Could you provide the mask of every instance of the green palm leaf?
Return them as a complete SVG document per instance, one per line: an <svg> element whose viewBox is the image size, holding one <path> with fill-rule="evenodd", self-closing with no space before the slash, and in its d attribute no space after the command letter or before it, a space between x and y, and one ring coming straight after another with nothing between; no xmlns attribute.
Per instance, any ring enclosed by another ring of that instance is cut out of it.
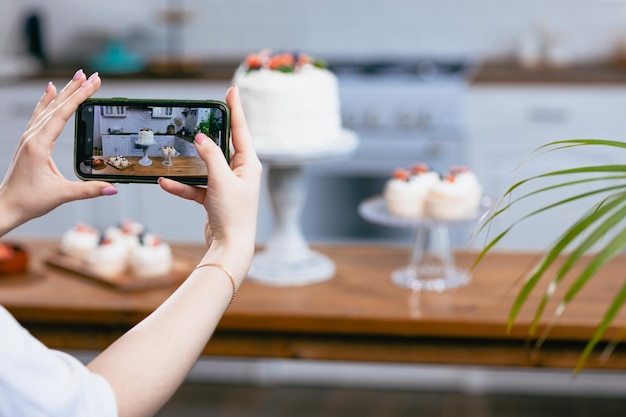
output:
<svg viewBox="0 0 626 417"><path fill-rule="evenodd" d="M559 285L579 262L589 259L586 255L597 249L588 263L571 284L552 316L552 323L562 314L566 307L603 266L626 248L626 230L623 226L626 218L626 165L608 164L556 170L529 177L515 183L507 189L497 204L480 225L475 235L491 228L495 220L522 201L534 197L550 196L553 192L560 189L569 192L569 196L553 202L545 203L514 221L499 234L487 241L474 262L474 267L513 229L525 220L552 209L586 198L601 197L588 210L552 243L532 271L528 274L511 307L507 323L507 331L511 330L523 305L528 301L529 296L558 260L565 259L552 277L535 311L529 330L531 336L536 332L547 305ZM613 300L581 355L575 371L580 370L597 344L602 338L618 311L626 301L626 283ZM536 149L530 156L534 157L547 153L582 146L596 146L626 149L626 142L597 139L572 139L550 142ZM556 183L529 190L514 198L513 194L524 187L531 187L537 180L555 179ZM598 181L613 184L594 188L589 191L579 192L576 187L585 184L592 184ZM539 347L549 334L550 324L535 344ZM607 239L608 234L616 230L613 238ZM562 177L569 180L558 182Z"/></svg>

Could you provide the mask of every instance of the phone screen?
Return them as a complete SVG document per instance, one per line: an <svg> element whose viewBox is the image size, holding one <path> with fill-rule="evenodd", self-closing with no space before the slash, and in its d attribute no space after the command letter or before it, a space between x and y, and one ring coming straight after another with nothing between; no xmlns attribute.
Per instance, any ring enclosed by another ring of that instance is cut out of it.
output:
<svg viewBox="0 0 626 417"><path fill-rule="evenodd" d="M218 101L147 100L113 99L90 99L81 105L76 112L75 141L75 156L74 160L76 176L84 180L103 180L112 182L139 183L155 183L159 177L167 177L191 184L206 184L207 173L206 164L198 157L193 140L198 131L204 133L219 145L228 161L229 155L229 111L225 103Z"/></svg>

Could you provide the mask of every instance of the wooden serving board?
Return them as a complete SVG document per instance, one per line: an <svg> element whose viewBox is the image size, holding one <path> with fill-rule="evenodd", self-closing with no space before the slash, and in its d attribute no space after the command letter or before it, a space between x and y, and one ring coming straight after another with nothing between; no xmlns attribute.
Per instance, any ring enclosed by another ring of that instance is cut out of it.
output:
<svg viewBox="0 0 626 417"><path fill-rule="evenodd" d="M131 167L131 162L129 161L128 165L125 167L120 166L116 166L116 165L108 161L106 161L107 164L119 170L123 170L127 169Z"/></svg>
<svg viewBox="0 0 626 417"><path fill-rule="evenodd" d="M101 274L85 266L83 262L65 254L56 248L44 257L45 264L75 273L77 277L85 278L100 283L118 290L127 292L147 290L157 288L177 285L186 279L196 264L193 260L180 255L174 252L172 268L168 274L162 276L150 278L139 278L135 276L130 272L114 275L109 275Z"/></svg>

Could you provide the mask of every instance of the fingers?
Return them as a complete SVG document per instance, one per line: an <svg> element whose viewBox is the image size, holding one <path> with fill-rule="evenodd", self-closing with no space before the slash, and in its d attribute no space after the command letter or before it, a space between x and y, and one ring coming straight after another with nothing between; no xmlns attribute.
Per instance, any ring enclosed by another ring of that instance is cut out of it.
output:
<svg viewBox="0 0 626 417"><path fill-rule="evenodd" d="M67 185L62 188L64 195L63 202L86 199L109 195L113 195L117 194L117 189L111 184L106 182L98 181L72 182L66 181Z"/></svg>
<svg viewBox="0 0 626 417"><path fill-rule="evenodd" d="M99 86L100 81L96 72L92 76L87 80L82 70L78 70L73 77L63 89L57 95L55 86L50 83L44 96L36 108L30 121L24 136L26 137L43 126L48 124L48 119L50 119L64 103L84 86L86 91L90 91L88 95L81 95L83 101L95 92ZM76 109L72 109L70 113L64 117L63 126ZM81 104L77 102L76 107Z"/></svg>
<svg viewBox="0 0 626 417"><path fill-rule="evenodd" d="M30 129L32 125L36 122L38 117L41 113L53 100L57 94L56 86L51 82L49 82L45 91L45 92L33 111L33 114L26 128L26 130Z"/></svg>
<svg viewBox="0 0 626 417"><path fill-rule="evenodd" d="M255 154L254 148L241 103L239 95L239 89L234 85L228 89L226 96L226 101L231 110L231 128L233 145L237 154Z"/></svg>
<svg viewBox="0 0 626 417"><path fill-rule="evenodd" d="M78 85L81 79L75 80L69 83L62 92L58 94L49 107L42 115L39 119L38 124L34 126L35 129L41 127L39 133L41 137L53 137L55 141L61 132L69 119L74 113L80 104L95 93L99 89L101 82L97 72Z"/></svg>
<svg viewBox="0 0 626 417"><path fill-rule="evenodd" d="M206 189L199 187L194 187L189 185L183 184L177 181L166 178L159 178L158 182L162 189L171 194L185 199L198 202L199 204L203 204L206 193Z"/></svg>

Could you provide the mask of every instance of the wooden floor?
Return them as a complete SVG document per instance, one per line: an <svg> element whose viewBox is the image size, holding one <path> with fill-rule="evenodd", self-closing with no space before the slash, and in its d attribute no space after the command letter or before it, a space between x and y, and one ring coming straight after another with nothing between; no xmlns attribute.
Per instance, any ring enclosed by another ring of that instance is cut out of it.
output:
<svg viewBox="0 0 626 417"><path fill-rule="evenodd" d="M355 389L332 387L295 387L275 386L267 387L236 385L220 385L201 383L186 383L156 417L377 417L596 417L626 416L626 398L571 397L514 395L475 395L453 392L437 392Z"/></svg>

